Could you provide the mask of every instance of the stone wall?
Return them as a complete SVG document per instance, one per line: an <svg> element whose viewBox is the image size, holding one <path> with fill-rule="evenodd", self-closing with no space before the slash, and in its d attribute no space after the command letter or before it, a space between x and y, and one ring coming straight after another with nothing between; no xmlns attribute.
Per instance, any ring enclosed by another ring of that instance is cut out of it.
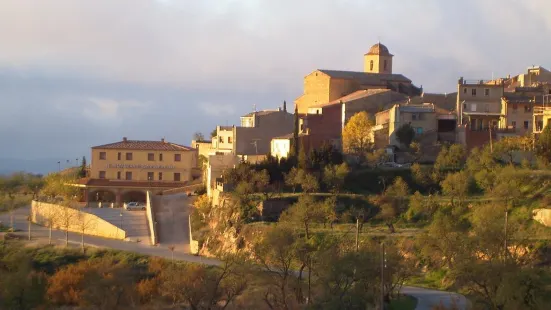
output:
<svg viewBox="0 0 551 310"><path fill-rule="evenodd" d="M125 240L126 232L120 228L95 215L80 210L43 202L32 201L31 218L33 222L47 227L51 218L53 224L53 228L61 230L65 230L65 223L68 223L68 230L72 232L82 233L84 229L84 234L108 238Z"/></svg>

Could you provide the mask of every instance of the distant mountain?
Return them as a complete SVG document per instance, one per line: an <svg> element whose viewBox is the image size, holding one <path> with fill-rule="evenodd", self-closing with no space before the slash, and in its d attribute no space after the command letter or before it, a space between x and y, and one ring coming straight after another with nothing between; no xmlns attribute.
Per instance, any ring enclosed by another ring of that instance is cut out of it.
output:
<svg viewBox="0 0 551 310"><path fill-rule="evenodd" d="M27 159L0 158L0 174L9 174L20 171L44 175L53 172L58 171L60 165L62 170L70 166L75 166L74 162L68 164L62 161L58 164L59 159L54 159L50 158L29 160Z"/></svg>

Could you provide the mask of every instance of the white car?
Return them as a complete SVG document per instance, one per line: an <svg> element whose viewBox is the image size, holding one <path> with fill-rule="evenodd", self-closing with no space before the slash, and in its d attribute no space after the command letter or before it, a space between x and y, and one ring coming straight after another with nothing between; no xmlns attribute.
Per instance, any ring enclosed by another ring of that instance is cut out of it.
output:
<svg viewBox="0 0 551 310"><path fill-rule="evenodd" d="M124 204L124 209L127 210L131 211L132 210L146 210L146 206L138 202L129 202Z"/></svg>

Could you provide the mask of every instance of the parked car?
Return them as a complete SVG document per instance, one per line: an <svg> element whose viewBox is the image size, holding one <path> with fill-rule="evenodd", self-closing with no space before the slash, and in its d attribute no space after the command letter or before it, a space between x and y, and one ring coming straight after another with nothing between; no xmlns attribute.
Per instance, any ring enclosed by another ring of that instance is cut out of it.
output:
<svg viewBox="0 0 551 310"><path fill-rule="evenodd" d="M400 163L390 162L384 162L386 163L382 163L378 164L379 167L390 168L407 168L411 167L411 163L399 164Z"/></svg>
<svg viewBox="0 0 551 310"><path fill-rule="evenodd" d="M129 202L124 204L124 209L127 210L131 211L132 210L144 210L146 209L145 205L138 202Z"/></svg>

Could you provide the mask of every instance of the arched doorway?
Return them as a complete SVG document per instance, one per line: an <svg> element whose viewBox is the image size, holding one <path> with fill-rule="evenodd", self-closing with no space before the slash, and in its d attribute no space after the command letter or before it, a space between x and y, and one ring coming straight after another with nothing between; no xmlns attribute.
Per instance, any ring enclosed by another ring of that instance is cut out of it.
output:
<svg viewBox="0 0 551 310"><path fill-rule="evenodd" d="M116 200L116 194L108 190L94 190L96 191L91 191L89 195L89 201L92 202L115 202Z"/></svg>
<svg viewBox="0 0 551 310"><path fill-rule="evenodd" d="M125 192L122 196L122 202L140 202L145 203L146 201L146 193L142 191L127 191L129 192Z"/></svg>

